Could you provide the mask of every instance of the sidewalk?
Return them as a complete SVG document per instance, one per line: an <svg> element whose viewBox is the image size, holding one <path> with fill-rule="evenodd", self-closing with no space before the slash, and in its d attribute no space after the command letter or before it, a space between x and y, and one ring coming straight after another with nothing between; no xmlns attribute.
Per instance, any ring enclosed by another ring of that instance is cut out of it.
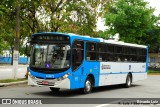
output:
<svg viewBox="0 0 160 107"><path fill-rule="evenodd" d="M13 66L11 65L0 65L0 80L7 79L12 79L12 70ZM18 65L18 69L16 77L19 78L25 78L25 76L27 69L28 65Z"/></svg>
<svg viewBox="0 0 160 107"><path fill-rule="evenodd" d="M22 84L27 83L27 80L23 80L25 81L12 82L8 83L0 83L0 87L13 85Z"/></svg>
<svg viewBox="0 0 160 107"><path fill-rule="evenodd" d="M0 65L0 80L8 79L12 79L12 70L13 66L11 65ZM25 76L27 69L28 65L18 65L18 69L16 77L19 78L25 78ZM6 83L0 83L0 87L5 86L14 85L18 84L22 84L27 83L27 80L23 80L25 81L12 82Z"/></svg>

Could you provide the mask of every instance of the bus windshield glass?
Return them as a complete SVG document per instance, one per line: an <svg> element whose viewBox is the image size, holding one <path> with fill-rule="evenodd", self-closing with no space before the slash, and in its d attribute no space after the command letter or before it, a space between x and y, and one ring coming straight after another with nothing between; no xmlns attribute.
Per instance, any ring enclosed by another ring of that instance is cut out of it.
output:
<svg viewBox="0 0 160 107"><path fill-rule="evenodd" d="M40 68L57 69L69 68L70 64L70 60L69 62L70 56L70 45L68 44L34 44L32 45L31 54L31 61L30 66L33 67Z"/></svg>

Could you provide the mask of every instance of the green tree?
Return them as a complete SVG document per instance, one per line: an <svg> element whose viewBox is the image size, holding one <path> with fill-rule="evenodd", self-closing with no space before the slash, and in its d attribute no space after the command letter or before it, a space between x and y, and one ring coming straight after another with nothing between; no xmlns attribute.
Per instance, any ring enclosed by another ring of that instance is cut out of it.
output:
<svg viewBox="0 0 160 107"><path fill-rule="evenodd" d="M47 18L49 16L50 21L48 21L48 25L46 24L48 27L49 25L49 31L57 31L64 32L77 33L83 35L89 35L93 34L94 31L96 27L97 13L97 9L99 5L100 1L96 0L91 0L93 1L88 0L84 1L78 0L79 1L75 0L44 0L42 4L43 4L41 8L44 9L47 14Z"/></svg>
<svg viewBox="0 0 160 107"><path fill-rule="evenodd" d="M7 1L9 0L2 0L0 3L0 33L1 31L0 36L0 44L1 42L0 47L0 54L4 53L3 52L3 50L7 50L11 48L12 47L13 47L14 36L15 30L14 32L15 28L16 27L13 28L14 25L15 27L15 20L13 22L12 18L13 18L12 14L10 10L12 10L12 6L10 4L14 3L12 2Z"/></svg>
<svg viewBox="0 0 160 107"><path fill-rule="evenodd" d="M35 1L31 0L24 0L21 6L21 18L24 23L25 25L26 23L26 27L30 29L30 33L32 34L37 32L52 31L57 32L57 31L61 32L65 32L68 33L68 32L81 34L82 35L88 35L95 34L93 33L96 27L97 13L97 9L100 2L100 1L95 0L89 1L90 0L85 1L69 0L39 0Z"/></svg>
<svg viewBox="0 0 160 107"><path fill-rule="evenodd" d="M1 11L0 14L1 14L0 17L0 39L1 37L0 42L1 42L0 49L0 54L2 54L2 50L8 50L12 48L14 48L14 42L16 33L15 29L16 31L16 5L17 1L15 0L9 1L11 0L1 0L0 5L0 7L2 7L0 10ZM24 22L25 21L21 20L21 33L19 38L20 40L19 46L20 52L20 54L24 54L24 46L22 44L24 43L24 39L25 39L29 31L30 31L28 27ZM23 15L23 11L21 11L21 15Z"/></svg>
<svg viewBox="0 0 160 107"><path fill-rule="evenodd" d="M148 3L143 0L112 0L109 5L109 8L107 3L105 6L107 6L103 8L104 15L105 21L105 25L109 27L108 28L107 31L104 31L108 34L115 35L113 34L119 33L120 37L120 40L127 42L134 43L149 45L150 44L153 42L150 38L154 38L152 36L156 37L154 36L156 35L148 35L148 30L153 29L154 29L155 25L156 22L157 24L158 19L154 14L153 16L154 9L150 7L147 6ZM156 36L157 39L159 37L157 36ZM158 42L160 41L156 41L154 42Z"/></svg>
<svg viewBox="0 0 160 107"><path fill-rule="evenodd" d="M32 34L37 32L54 31L64 32L69 33L67 32L75 33L83 35L89 35L93 36L98 34L95 32L97 16L97 9L99 5L100 1L98 0L91 0L93 1L88 0L84 1L78 0L38 0L22 0L21 2L20 19L21 17L20 24L20 38L19 36L20 42L19 48L20 50L20 54L22 54L25 52L23 51L25 47L23 45L27 37L30 38ZM15 35L16 19L16 8L17 0L1 0L0 3L0 32L1 30L0 37L0 42L3 44L0 44L0 52L2 52L2 50L8 49L11 47L13 47Z"/></svg>
<svg viewBox="0 0 160 107"><path fill-rule="evenodd" d="M147 46L148 44L149 48L149 52L154 53L158 53L160 50L159 51L160 47L160 26L156 25L153 27L154 28L148 30L147 33L146 38L144 38L144 39L146 43Z"/></svg>

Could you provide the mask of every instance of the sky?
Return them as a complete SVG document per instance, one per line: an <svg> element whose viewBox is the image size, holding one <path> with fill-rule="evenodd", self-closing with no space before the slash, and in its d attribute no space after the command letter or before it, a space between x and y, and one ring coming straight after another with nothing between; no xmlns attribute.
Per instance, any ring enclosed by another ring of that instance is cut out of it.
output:
<svg viewBox="0 0 160 107"><path fill-rule="evenodd" d="M157 17L160 13L160 0L144 0L148 2L149 2L149 6L150 6L156 9L154 13Z"/></svg>
<svg viewBox="0 0 160 107"><path fill-rule="evenodd" d="M160 13L160 0L144 0L150 3L148 5L154 8L155 8L155 10L154 15L158 16ZM100 30L104 31L106 28L104 25L104 21L100 18L98 18L97 25L97 31Z"/></svg>

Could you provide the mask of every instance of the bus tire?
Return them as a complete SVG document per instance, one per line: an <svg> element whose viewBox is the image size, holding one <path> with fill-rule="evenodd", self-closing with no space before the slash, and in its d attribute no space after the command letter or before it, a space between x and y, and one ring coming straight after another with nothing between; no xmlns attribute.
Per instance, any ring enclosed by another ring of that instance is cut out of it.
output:
<svg viewBox="0 0 160 107"><path fill-rule="evenodd" d="M55 93L59 92L60 88L49 87L51 91Z"/></svg>
<svg viewBox="0 0 160 107"><path fill-rule="evenodd" d="M131 74L128 74L126 79L126 83L124 84L126 88L129 88L130 87L132 82L132 78Z"/></svg>
<svg viewBox="0 0 160 107"><path fill-rule="evenodd" d="M83 91L84 94L87 94L91 92L93 87L93 81L91 77L87 77L87 79L86 79Z"/></svg>

